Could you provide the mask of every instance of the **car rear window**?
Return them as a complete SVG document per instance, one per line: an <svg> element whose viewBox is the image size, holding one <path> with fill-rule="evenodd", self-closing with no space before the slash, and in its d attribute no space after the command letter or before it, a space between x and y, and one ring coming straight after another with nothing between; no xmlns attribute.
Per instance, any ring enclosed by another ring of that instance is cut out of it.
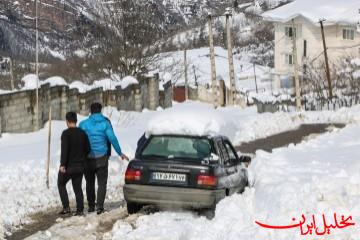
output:
<svg viewBox="0 0 360 240"><path fill-rule="evenodd" d="M154 136L150 138L149 142L143 150L141 154L142 158L150 158L173 159L200 159L209 158L211 155L211 147L209 139L205 138L192 137L174 136Z"/></svg>

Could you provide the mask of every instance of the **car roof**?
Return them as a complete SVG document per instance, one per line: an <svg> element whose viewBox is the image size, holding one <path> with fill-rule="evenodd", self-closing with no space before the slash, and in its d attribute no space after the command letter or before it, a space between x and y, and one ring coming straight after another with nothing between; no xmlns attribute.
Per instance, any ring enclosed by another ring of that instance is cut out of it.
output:
<svg viewBox="0 0 360 240"><path fill-rule="evenodd" d="M201 138L216 139L220 138L222 139L227 139L225 140L229 139L225 136L223 135L197 135L193 134L195 135L189 134L175 134L169 133L166 133L162 134L153 134L147 137L156 136L166 136L183 137L190 137Z"/></svg>

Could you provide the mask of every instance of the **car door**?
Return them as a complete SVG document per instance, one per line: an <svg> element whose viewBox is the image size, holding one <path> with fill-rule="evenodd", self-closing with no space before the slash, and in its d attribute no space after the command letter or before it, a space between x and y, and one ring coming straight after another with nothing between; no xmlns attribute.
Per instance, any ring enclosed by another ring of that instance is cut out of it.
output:
<svg viewBox="0 0 360 240"><path fill-rule="evenodd" d="M228 151L227 151L225 143L223 138L219 138L217 142L218 150L221 156L222 162L222 169L223 173L222 182L225 188L229 190L230 190L230 194L236 191L238 184L235 180L236 178L235 176L237 172L236 164L234 164L234 161L232 161Z"/></svg>
<svg viewBox="0 0 360 240"><path fill-rule="evenodd" d="M230 185L226 168L225 164L227 163L226 159L228 159L226 150L224 144L223 146L223 141L221 137L216 137L214 140L214 145L216 150L216 154L219 156L220 160L218 165L216 169L216 175L218 179L218 187L221 188L229 189L230 187Z"/></svg>
<svg viewBox="0 0 360 240"><path fill-rule="evenodd" d="M234 148L228 139L224 139L223 144L227 152L229 164L225 166L227 166L227 171L229 176L229 180L231 183L232 191L235 192L242 192L246 186L247 184L247 171L239 159L236 152Z"/></svg>

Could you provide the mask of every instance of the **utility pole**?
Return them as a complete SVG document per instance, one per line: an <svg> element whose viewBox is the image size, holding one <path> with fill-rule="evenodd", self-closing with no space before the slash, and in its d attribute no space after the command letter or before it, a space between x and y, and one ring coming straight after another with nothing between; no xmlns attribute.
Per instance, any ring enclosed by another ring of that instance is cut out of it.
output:
<svg viewBox="0 0 360 240"><path fill-rule="evenodd" d="M212 26L212 17L211 13L209 13L208 18L209 36L210 53L211 67L211 74L212 86L213 100L213 104L215 108L218 107L218 96L217 85L218 87L216 76L215 53L214 50L213 31Z"/></svg>
<svg viewBox="0 0 360 240"><path fill-rule="evenodd" d="M257 79L256 74L256 69L255 68L256 66L254 61L253 65L254 75L255 83L256 93L258 93Z"/></svg>
<svg viewBox="0 0 360 240"><path fill-rule="evenodd" d="M35 8L36 20L35 24L36 34L36 61L35 65L37 80L36 94L36 98L35 115L35 130L38 130L39 128L39 67L38 60L39 62L38 56L38 52L39 48L38 39L39 35L38 30L38 1L40 0L35 0Z"/></svg>
<svg viewBox="0 0 360 240"><path fill-rule="evenodd" d="M296 40L296 33L295 22L293 18L292 20L292 31L293 49L293 61L294 69L295 85L296 103L296 107L297 111L300 111L301 109L301 102L300 89L300 85L298 69L297 49Z"/></svg>
<svg viewBox="0 0 360 240"><path fill-rule="evenodd" d="M187 51L185 47L184 52L184 66L185 82L185 101L188 100L188 81L187 66Z"/></svg>
<svg viewBox="0 0 360 240"><path fill-rule="evenodd" d="M324 53L325 61L326 71L326 75L328 83L329 91L329 96L330 100L332 99L333 95L332 90L332 86L330 72L329 63L328 59L327 48L326 43L324 30L323 23L326 20L324 19L319 20L319 21L321 28L322 37L323 43Z"/></svg>
<svg viewBox="0 0 360 240"><path fill-rule="evenodd" d="M229 67L230 87L230 94L229 103L230 105L234 105L236 102L236 94L235 77L234 64L233 59L232 44L232 40L230 24L230 17L232 16L231 9L232 8L227 8L225 13L226 17L227 40L228 55Z"/></svg>

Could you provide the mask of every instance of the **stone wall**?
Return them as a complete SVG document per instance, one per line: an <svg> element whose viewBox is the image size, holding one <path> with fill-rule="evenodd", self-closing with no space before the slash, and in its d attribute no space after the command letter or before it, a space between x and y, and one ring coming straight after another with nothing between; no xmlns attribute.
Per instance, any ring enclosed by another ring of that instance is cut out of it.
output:
<svg viewBox="0 0 360 240"><path fill-rule="evenodd" d="M35 96L35 91L21 91L16 93L0 95L0 108L1 124L1 128L2 132L14 132L12 133L28 132L33 130L34 122Z"/></svg>
<svg viewBox="0 0 360 240"><path fill-rule="evenodd" d="M81 93L76 89L71 89L67 86L56 86L52 87L48 84L43 84L39 90L39 127L42 127L49 119L49 110L50 104L52 109L52 120L64 120L65 116L68 111L74 111L83 115L88 115L90 111L90 105L94 102L99 102L106 106L115 106L118 110L135 111L141 111L145 108L152 110L156 110L159 106L167 108L172 106L172 89L171 82L164 85L164 90L159 92L159 77L156 75L152 77L143 78L138 84L128 86L125 90L118 86L115 90L105 91L101 88L94 89L85 93ZM37 127L35 125L36 90L26 90L0 95L0 137L2 132L17 133L22 133L34 131Z"/></svg>
<svg viewBox="0 0 360 240"><path fill-rule="evenodd" d="M172 86L171 81L169 81L163 85L164 89L160 91L159 92L159 103L162 108L167 108L172 107L173 95L173 90Z"/></svg>

